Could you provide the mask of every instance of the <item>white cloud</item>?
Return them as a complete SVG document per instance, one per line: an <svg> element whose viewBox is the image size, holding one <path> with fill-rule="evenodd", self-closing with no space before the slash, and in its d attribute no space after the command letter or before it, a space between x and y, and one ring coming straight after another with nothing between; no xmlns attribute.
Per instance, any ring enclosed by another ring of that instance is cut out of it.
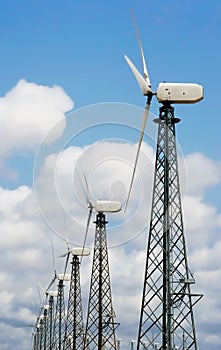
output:
<svg viewBox="0 0 221 350"><path fill-rule="evenodd" d="M47 142L52 142L58 138L62 133L66 124L64 113L73 108L73 103L61 87L57 86L50 87L28 82L23 79L18 82L16 86L3 97L0 98L0 126L1 132L0 149L0 153L4 158L15 150L32 150L37 147L42 140L55 124L59 122L58 128L53 128L53 134L46 138Z"/></svg>
<svg viewBox="0 0 221 350"><path fill-rule="evenodd" d="M88 209L85 203L85 197L81 181L83 172L87 176L93 199L98 197L120 199L123 203L127 193L136 147L128 144L102 142L86 147L70 147L57 154L48 155L39 172L36 184L41 208L46 216L47 226L39 215L31 188L23 186L11 191L0 188L0 214L2 219L0 230L6 234L0 236L2 251L2 270L1 274L4 287L3 293L9 316L15 321L19 322L33 319L34 300L36 296L35 286L40 282L43 286L47 286L53 276L53 268L49 238L51 234L51 226L59 232L63 240L57 234L53 236L57 272L63 272L65 260L56 257L66 251L65 239L68 234L71 241L82 244L84 236ZM135 338L139 316L145 260L152 190L154 152L148 145L144 146L127 213L108 214L107 237L109 245L114 246L110 251L110 261L112 288L116 318L121 324L118 334L125 340ZM197 306L197 328L221 321L219 315L220 309L217 297L221 292L221 271L219 267L219 257L221 244L220 215L218 208L206 200L206 188L218 184L218 178L212 179L210 184L206 174L206 180L201 179L201 183L197 190L187 192L184 204L184 214L190 265L190 269L194 271L197 292L202 292L206 297ZM92 254L90 258L84 258L82 268L83 300L87 298L90 279ZM188 160L188 189L194 188L195 175ZM95 227L91 221L88 244L92 245ZM219 342L220 338L218 334L214 334L214 342ZM15 308L17 311L16 320L12 318ZM15 296L10 294L15 288L18 292ZM211 160L217 170L215 162ZM194 168L198 166L194 162Z"/></svg>
<svg viewBox="0 0 221 350"><path fill-rule="evenodd" d="M203 154L198 152L199 153L194 153L189 155L185 158L186 162L187 176L187 190L189 194L200 195L204 193L208 188L218 184L221 182L221 162L217 162L209 158Z"/></svg>
<svg viewBox="0 0 221 350"><path fill-rule="evenodd" d="M134 159L137 146L134 145L105 141L81 148L77 147L70 147L62 151L58 154L51 154L46 157L42 167L39 171L39 175L35 181L35 195L37 199L40 210L45 220L52 229L63 237L65 237L65 226L64 212L71 230L73 240L79 244L82 244L88 210L88 197L94 205L97 199L113 200L117 200L121 202L124 210L125 201L128 193L128 185L131 179ZM109 231L114 232L120 232L120 234L111 234L110 244L113 245L121 244L130 240L142 232L145 227L143 219L147 217L149 211L147 207L150 203L150 193L152 189L153 154L152 149L148 146L144 144L131 194L127 212L122 211L116 214L108 214L108 218L110 218ZM89 194L85 182L84 173L87 179L89 190ZM144 208L141 212L139 210L144 204ZM143 175L148 171L148 177Z"/></svg>
<svg viewBox="0 0 221 350"><path fill-rule="evenodd" d="M220 337L214 334L210 334L212 335L208 335L205 339L205 343L207 343L209 347L212 344L220 346L221 345L221 341Z"/></svg>
<svg viewBox="0 0 221 350"><path fill-rule="evenodd" d="M22 202L23 204L24 199L31 194L31 189L26 186L21 186L15 190L8 190L1 188L0 189L0 215L6 218L14 219L15 220L19 218L19 212L18 208L20 203Z"/></svg>
<svg viewBox="0 0 221 350"><path fill-rule="evenodd" d="M220 221L221 215L218 210L213 204L208 202L201 196L192 196L187 195L183 204L184 220L185 226L185 230L188 240L188 242L191 248L199 248L217 240L217 230L221 229Z"/></svg>

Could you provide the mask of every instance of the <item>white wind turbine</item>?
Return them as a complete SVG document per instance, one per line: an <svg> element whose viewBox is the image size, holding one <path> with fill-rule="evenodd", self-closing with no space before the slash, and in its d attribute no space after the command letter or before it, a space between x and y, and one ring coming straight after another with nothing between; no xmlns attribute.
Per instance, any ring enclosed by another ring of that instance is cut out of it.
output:
<svg viewBox="0 0 221 350"><path fill-rule="evenodd" d="M140 134L136 156L133 171L129 188L128 195L125 206L125 211L126 211L130 195L132 188L139 155L146 124L150 108L150 106L153 96L156 96L158 101L164 105L167 104L190 104L198 102L203 99L203 88L201 85L193 83L169 83L163 82L158 85L156 93L153 91L142 47L141 42L135 20L133 13L132 16L136 32L142 63L143 76L128 57L127 55L124 56L138 83L140 88L143 95L147 97L146 105L142 117L142 123L141 127Z"/></svg>
<svg viewBox="0 0 221 350"><path fill-rule="evenodd" d="M87 180L85 175L84 173L84 177L86 188L86 192L83 185L83 187L86 201L89 209L86 227L85 235L83 245L83 251L85 248L85 246L89 229L92 215L94 209L98 214L101 213L115 213L121 211L122 207L121 203L119 201L103 200L98 199L93 203L91 198L90 197L90 192Z"/></svg>

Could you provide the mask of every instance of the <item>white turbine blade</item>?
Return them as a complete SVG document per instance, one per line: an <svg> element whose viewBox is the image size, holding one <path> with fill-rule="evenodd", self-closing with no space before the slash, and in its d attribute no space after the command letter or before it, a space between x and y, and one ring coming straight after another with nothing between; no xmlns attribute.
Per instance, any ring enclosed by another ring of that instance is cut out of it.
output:
<svg viewBox="0 0 221 350"><path fill-rule="evenodd" d="M40 290L39 285L37 285L38 296L39 298L40 304L42 304L42 300Z"/></svg>
<svg viewBox="0 0 221 350"><path fill-rule="evenodd" d="M71 253L71 247L69 239L66 240L67 250L67 255L70 251Z"/></svg>
<svg viewBox="0 0 221 350"><path fill-rule="evenodd" d="M152 93L152 91L148 83L145 79L137 69L130 59L129 59L127 55L124 55L125 59L130 67L140 87L141 91L144 94L142 95L147 95L151 93Z"/></svg>
<svg viewBox="0 0 221 350"><path fill-rule="evenodd" d="M56 275L55 275L51 282L46 290L46 294L47 293L55 281L56 279Z"/></svg>
<svg viewBox="0 0 221 350"><path fill-rule="evenodd" d="M56 276L55 258L55 254L54 249L52 238L53 237L50 237L51 245L52 259L54 273Z"/></svg>
<svg viewBox="0 0 221 350"><path fill-rule="evenodd" d="M67 256L67 253L61 255L59 255L59 258L63 258Z"/></svg>
<svg viewBox="0 0 221 350"><path fill-rule="evenodd" d="M130 184L128 195L125 206L125 210L124 211L126 212L130 195L132 189L135 173L139 156L141 146L144 132L148 115L150 107L150 104L146 104L145 110L144 110L142 118L142 126L141 128L139 141L136 156L133 171Z"/></svg>
<svg viewBox="0 0 221 350"><path fill-rule="evenodd" d="M90 195L89 194L89 186L87 180L86 175L87 174L83 173L84 178L86 187L86 192L87 190L86 196Z"/></svg>
<svg viewBox="0 0 221 350"><path fill-rule="evenodd" d="M85 238L84 242L83 247L84 248L87 236L89 229L91 218L93 209L94 208L90 207L89 214L88 216L86 229Z"/></svg>
<svg viewBox="0 0 221 350"><path fill-rule="evenodd" d="M90 223L93 210L93 208L91 205L90 208L88 216L86 229L83 245L83 252L84 250L85 247L88 234ZM83 253L81 257L81 263L83 258Z"/></svg>
<svg viewBox="0 0 221 350"><path fill-rule="evenodd" d="M83 175L84 177L86 189L86 192L84 186L83 187L84 192L85 196L88 206L88 208L92 209L93 207L92 201L90 197L90 191L87 179L85 173Z"/></svg>
<svg viewBox="0 0 221 350"><path fill-rule="evenodd" d="M150 88L151 88L151 84L147 68L144 55L140 38L136 22L135 17L133 13L133 11L131 11L131 13L135 29L138 42L141 58L142 62L144 78Z"/></svg>
<svg viewBox="0 0 221 350"><path fill-rule="evenodd" d="M66 273L66 272L69 259L70 253L70 251L67 251L69 252L65 255L67 256L66 259L64 273L64 277Z"/></svg>

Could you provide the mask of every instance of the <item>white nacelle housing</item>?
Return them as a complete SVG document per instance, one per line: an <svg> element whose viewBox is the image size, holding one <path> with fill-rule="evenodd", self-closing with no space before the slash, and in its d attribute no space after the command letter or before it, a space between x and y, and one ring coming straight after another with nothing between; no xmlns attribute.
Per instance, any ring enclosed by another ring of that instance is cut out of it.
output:
<svg viewBox="0 0 221 350"><path fill-rule="evenodd" d="M158 101L162 103L168 101L171 103L184 104L189 104L198 102L203 99L203 87L200 85L193 83L160 83L157 90L157 97Z"/></svg>
<svg viewBox="0 0 221 350"><path fill-rule="evenodd" d="M73 256L86 256L90 255L90 250L87 248L73 248L71 252Z"/></svg>
<svg viewBox="0 0 221 350"><path fill-rule="evenodd" d="M56 297L58 296L58 291L50 291L47 293L49 296Z"/></svg>
<svg viewBox="0 0 221 350"><path fill-rule="evenodd" d="M71 279L71 274L58 274L57 278L59 279L57 280L70 281Z"/></svg>
<svg viewBox="0 0 221 350"><path fill-rule="evenodd" d="M98 212L110 212L108 213L116 212L120 211L122 208L121 203L117 201L113 201L97 200L95 206L95 210Z"/></svg>

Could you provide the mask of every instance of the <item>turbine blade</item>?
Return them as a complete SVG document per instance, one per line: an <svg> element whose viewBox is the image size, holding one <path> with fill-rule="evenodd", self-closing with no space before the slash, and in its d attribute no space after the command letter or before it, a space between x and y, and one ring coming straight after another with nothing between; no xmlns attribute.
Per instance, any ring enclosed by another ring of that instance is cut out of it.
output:
<svg viewBox="0 0 221 350"><path fill-rule="evenodd" d="M90 209L93 205L92 206L92 202L90 198L90 191L89 186L85 173L83 174L85 183L86 191L85 190L84 185L83 187L85 195L85 197L89 207Z"/></svg>
<svg viewBox="0 0 221 350"><path fill-rule="evenodd" d="M56 279L56 275L55 275L51 282L46 290L46 294L48 292L51 287L54 283Z"/></svg>
<svg viewBox="0 0 221 350"><path fill-rule="evenodd" d="M54 249L52 238L53 237L50 237L51 245L52 260L54 273L56 276L55 258L55 254Z"/></svg>
<svg viewBox="0 0 221 350"><path fill-rule="evenodd" d="M65 277L66 272L69 259L70 254L70 250L66 255L67 255L65 264L64 275Z"/></svg>
<svg viewBox="0 0 221 350"><path fill-rule="evenodd" d="M63 258L67 256L67 253L61 255L59 255L59 258Z"/></svg>
<svg viewBox="0 0 221 350"><path fill-rule="evenodd" d="M69 244L66 242L69 242L69 233L67 220L65 211L63 207L62 206L62 211L64 222L65 227L65 231L66 243Z"/></svg>
<svg viewBox="0 0 221 350"><path fill-rule="evenodd" d="M151 84L147 68L144 55L140 38L139 34L138 29L135 18L133 11L131 11L132 18L134 25L138 42L141 58L142 62L144 78L146 82L149 87L150 88L151 88Z"/></svg>
<svg viewBox="0 0 221 350"><path fill-rule="evenodd" d="M137 151L134 166L133 171L129 188L128 196L126 201L125 208L124 212L126 212L130 196L132 188L135 175L137 164L139 156L141 146L144 132L148 115L149 114L150 104L147 103L145 109L143 113L142 120L142 124L140 134Z"/></svg>
<svg viewBox="0 0 221 350"><path fill-rule="evenodd" d="M78 176L80 180L81 186L83 190L84 199L87 204L89 200L88 198L89 194L88 193L88 186L85 173L83 173L84 182L80 176L79 174Z"/></svg>
<svg viewBox="0 0 221 350"><path fill-rule="evenodd" d="M142 95L147 95L151 93L152 93L152 91L150 87L145 79L137 69L130 59L129 59L127 55L124 55L125 59L126 60L134 75L140 87L141 91L144 94Z"/></svg>
<svg viewBox="0 0 221 350"><path fill-rule="evenodd" d="M83 247L83 251L84 253L84 249L85 247L88 234L90 223L93 210L93 208L91 205L90 208L88 216L86 230L84 238ZM83 253L80 260L80 264L81 263L83 258Z"/></svg>
<svg viewBox="0 0 221 350"><path fill-rule="evenodd" d="M39 285L37 285L38 296L39 298L40 304L42 304L42 300L40 290Z"/></svg>
<svg viewBox="0 0 221 350"><path fill-rule="evenodd" d="M66 240L67 250L67 254L71 252L71 247L69 239Z"/></svg>
<svg viewBox="0 0 221 350"><path fill-rule="evenodd" d="M89 186L87 180L86 175L87 174L83 173L85 184L87 193L86 191L86 195L88 201L89 190Z"/></svg>

